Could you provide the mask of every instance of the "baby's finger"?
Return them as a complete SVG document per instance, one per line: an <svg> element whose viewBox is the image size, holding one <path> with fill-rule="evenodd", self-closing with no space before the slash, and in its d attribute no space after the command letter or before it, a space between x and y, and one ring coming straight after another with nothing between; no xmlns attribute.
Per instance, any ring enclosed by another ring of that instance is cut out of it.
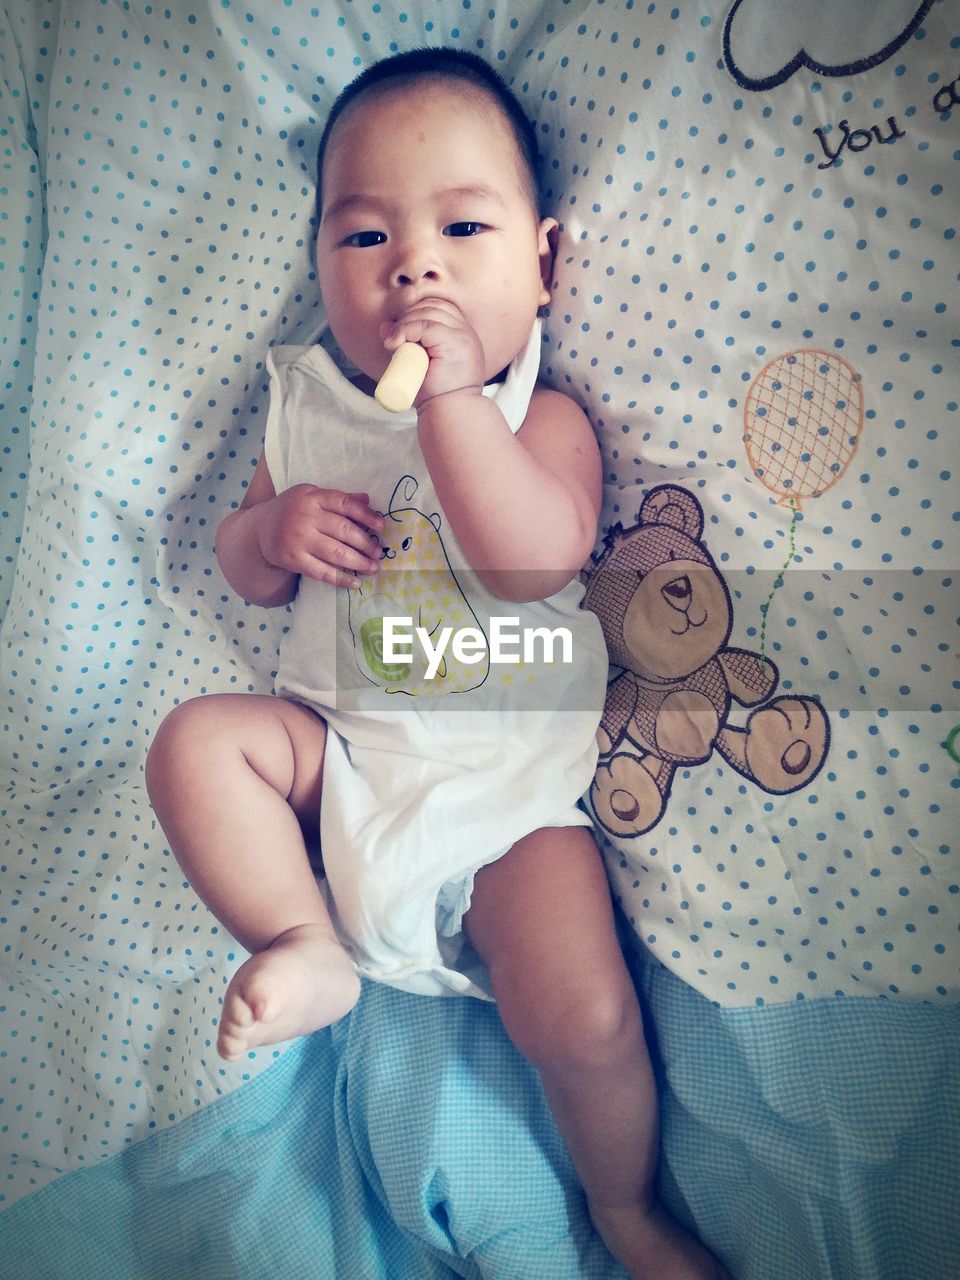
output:
<svg viewBox="0 0 960 1280"><path fill-rule="evenodd" d="M459 307L445 299L428 295L404 307L394 316L380 326L381 337L385 337L387 333L393 326L415 318L429 317L441 322L461 325L465 323L465 316Z"/></svg>
<svg viewBox="0 0 960 1280"><path fill-rule="evenodd" d="M354 526L368 539L376 542L376 536L385 525L384 517L370 506L368 494L345 493L337 490L317 490L317 503L322 514L318 522L319 527L357 545L350 533L350 526ZM340 522L331 526L330 520Z"/></svg>
<svg viewBox="0 0 960 1280"><path fill-rule="evenodd" d="M377 528L381 528L384 522L384 516L370 505L370 494L366 492L350 492L347 496L358 504L357 510L363 517L362 522L368 525L373 522Z"/></svg>
<svg viewBox="0 0 960 1280"><path fill-rule="evenodd" d="M322 583L350 590L357 590L364 581L364 576L329 564L315 557L307 556L301 570L301 575Z"/></svg>
<svg viewBox="0 0 960 1280"><path fill-rule="evenodd" d="M371 507L368 494L346 493L336 493L332 509L375 533L382 529L384 522L383 516ZM327 506L328 511L332 508Z"/></svg>
<svg viewBox="0 0 960 1280"><path fill-rule="evenodd" d="M380 544L366 535L355 526L351 526L353 530L361 535L365 540L359 546L340 537L320 532L311 542L307 550L309 554L337 569L367 575L377 572L380 567L382 552Z"/></svg>
<svg viewBox="0 0 960 1280"><path fill-rule="evenodd" d="M384 516L370 506L369 502L366 498L350 506L346 513L352 521L366 530L376 539L376 535L384 529L385 521Z"/></svg>
<svg viewBox="0 0 960 1280"><path fill-rule="evenodd" d="M419 343L427 347L446 336L453 336L467 327L463 316L451 305L426 300L407 309L394 321L380 325L380 334L387 350L393 351L405 342Z"/></svg>

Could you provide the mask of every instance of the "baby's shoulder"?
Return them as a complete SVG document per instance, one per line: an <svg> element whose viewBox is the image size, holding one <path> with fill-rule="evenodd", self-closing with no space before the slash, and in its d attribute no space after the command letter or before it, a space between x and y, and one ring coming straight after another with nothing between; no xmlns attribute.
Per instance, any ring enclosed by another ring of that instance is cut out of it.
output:
<svg viewBox="0 0 960 1280"><path fill-rule="evenodd" d="M533 391L523 425L524 429L533 424L563 425L573 429L586 427L592 431L587 414L577 400L572 396L538 381Z"/></svg>

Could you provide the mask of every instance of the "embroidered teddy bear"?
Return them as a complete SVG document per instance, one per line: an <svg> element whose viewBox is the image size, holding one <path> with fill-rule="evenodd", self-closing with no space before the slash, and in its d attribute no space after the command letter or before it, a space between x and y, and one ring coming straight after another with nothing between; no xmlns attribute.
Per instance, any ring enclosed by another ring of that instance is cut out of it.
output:
<svg viewBox="0 0 960 1280"><path fill-rule="evenodd" d="M829 720L818 701L804 696L783 696L770 701L780 677L769 658L728 644L733 624L732 601L726 582L702 542L703 511L695 497L678 486L666 484L651 490L640 508L637 524L628 529L616 524L587 574L583 606L597 613L607 642L612 674L598 736L602 753L588 799L597 819L612 836L634 837L653 828L664 813L676 770L706 762L716 749L737 772L768 793L783 794L806 786L821 769L829 747ZM742 728L727 722L734 702L753 709Z"/></svg>

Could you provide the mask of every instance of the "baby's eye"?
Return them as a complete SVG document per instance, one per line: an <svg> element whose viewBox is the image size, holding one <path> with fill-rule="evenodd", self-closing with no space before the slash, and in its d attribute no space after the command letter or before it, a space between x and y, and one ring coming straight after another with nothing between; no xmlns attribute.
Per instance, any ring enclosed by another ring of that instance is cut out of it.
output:
<svg viewBox="0 0 960 1280"><path fill-rule="evenodd" d="M478 235L484 228L484 224L477 221L460 221L448 225L443 231L443 235L458 237L468 237Z"/></svg>
<svg viewBox="0 0 960 1280"><path fill-rule="evenodd" d="M386 234L378 231L366 230L353 233L345 238L343 243L349 246L360 248L374 247L387 241Z"/></svg>

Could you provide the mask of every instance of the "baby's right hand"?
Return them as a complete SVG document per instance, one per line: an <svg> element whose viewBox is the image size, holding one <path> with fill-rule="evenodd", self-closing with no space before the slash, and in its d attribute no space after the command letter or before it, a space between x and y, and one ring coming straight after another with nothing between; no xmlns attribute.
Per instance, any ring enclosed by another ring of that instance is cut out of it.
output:
<svg viewBox="0 0 960 1280"><path fill-rule="evenodd" d="M338 586L353 588L359 585L358 575L374 574L380 566L381 548L376 536L384 526L384 518L370 507L368 494L320 488L309 484L298 484L254 508L258 512L257 541L261 554L267 562L286 571Z"/></svg>

